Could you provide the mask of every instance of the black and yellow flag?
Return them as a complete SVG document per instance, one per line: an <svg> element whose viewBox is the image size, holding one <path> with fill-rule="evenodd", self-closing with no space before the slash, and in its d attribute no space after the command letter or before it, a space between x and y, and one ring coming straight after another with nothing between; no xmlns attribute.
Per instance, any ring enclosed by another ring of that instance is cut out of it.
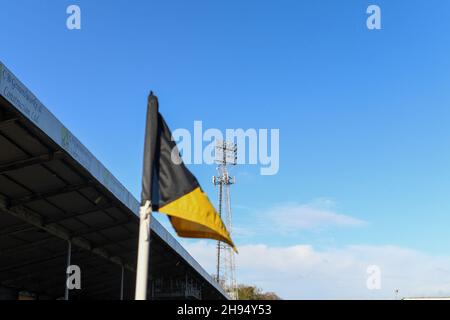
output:
<svg viewBox="0 0 450 320"><path fill-rule="evenodd" d="M152 92L148 98L147 121L145 139L143 176L141 201L143 206L147 201L151 201L153 210L168 215L172 225L180 237L193 238L205 238L218 240L227 243L236 250L230 235L217 212L193 175L185 166L182 161L177 147L166 123L158 110L158 99Z"/></svg>

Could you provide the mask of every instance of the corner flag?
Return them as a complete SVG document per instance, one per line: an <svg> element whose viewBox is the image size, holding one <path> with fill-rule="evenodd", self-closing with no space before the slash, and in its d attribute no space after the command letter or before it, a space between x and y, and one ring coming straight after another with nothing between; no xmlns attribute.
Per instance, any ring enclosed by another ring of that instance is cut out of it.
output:
<svg viewBox="0 0 450 320"><path fill-rule="evenodd" d="M181 159L179 152L166 123L158 110L159 106L157 97L151 93L148 99L147 120L145 138L144 161L142 184L141 205L143 206L149 201L152 205L152 210L168 215L172 225L179 236L189 238L205 238L218 240L227 243L236 251L236 248L221 218L193 175L185 166Z"/></svg>

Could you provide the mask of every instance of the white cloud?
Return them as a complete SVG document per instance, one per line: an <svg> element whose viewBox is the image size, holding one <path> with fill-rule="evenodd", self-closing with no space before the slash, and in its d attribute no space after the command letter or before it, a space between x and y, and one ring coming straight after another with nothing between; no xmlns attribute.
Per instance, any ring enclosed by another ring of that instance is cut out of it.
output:
<svg viewBox="0 0 450 320"><path fill-rule="evenodd" d="M285 235L294 236L297 232L307 230L322 230L341 227L358 227L366 225L368 223L355 217L335 212L335 206L334 202L328 199L321 198L305 204L292 203L275 206L265 211L258 211L245 214L247 223L236 224L240 232L235 234L238 236L249 236L267 233L269 228L272 233L275 232L281 236ZM247 219L251 219L251 223L248 223Z"/></svg>
<svg viewBox="0 0 450 320"><path fill-rule="evenodd" d="M314 204L306 204L302 205L288 205L276 207L269 211L267 215L274 223L283 228L290 229L311 229L331 227L351 227L364 225L365 222L350 216L339 214L327 208L320 207Z"/></svg>
<svg viewBox="0 0 450 320"><path fill-rule="evenodd" d="M395 297L394 291L399 288L399 296L403 297L420 296L450 296L450 257L444 257L428 255L411 249L394 246L368 246L364 245L350 246L338 249L317 250L310 245L299 245L284 247L273 247L260 244L240 246L237 258L238 282L256 285L267 291L273 291L286 299L391 299ZM187 249L210 273L214 273L215 259L215 246L213 242L199 241L184 243ZM381 269L381 291L371 291L367 289L366 282L368 277L367 268L371 265L378 265Z"/></svg>

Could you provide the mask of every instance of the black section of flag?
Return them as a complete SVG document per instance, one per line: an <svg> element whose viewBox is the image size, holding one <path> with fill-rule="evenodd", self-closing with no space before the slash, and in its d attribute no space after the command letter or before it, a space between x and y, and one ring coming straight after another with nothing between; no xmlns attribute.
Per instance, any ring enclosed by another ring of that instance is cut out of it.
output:
<svg viewBox="0 0 450 320"><path fill-rule="evenodd" d="M153 209L155 211L173 201L193 191L199 184L197 180L185 166L181 159L176 145L172 138L171 132L162 116L159 112L159 105L157 97L151 93L148 100L147 120L147 124L145 140L143 177L142 182L142 187L141 204L144 205L147 200L151 200Z"/></svg>

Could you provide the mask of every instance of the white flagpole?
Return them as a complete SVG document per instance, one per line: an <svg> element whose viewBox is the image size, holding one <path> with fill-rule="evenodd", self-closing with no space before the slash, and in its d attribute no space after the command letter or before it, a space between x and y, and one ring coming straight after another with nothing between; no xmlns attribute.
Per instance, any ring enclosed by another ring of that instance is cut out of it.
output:
<svg viewBox="0 0 450 320"><path fill-rule="evenodd" d="M147 296L148 276L149 257L150 239L150 227L152 207L150 201L146 201L145 205L140 208L140 223L139 240L138 251L137 272L136 281L135 300L146 300Z"/></svg>

